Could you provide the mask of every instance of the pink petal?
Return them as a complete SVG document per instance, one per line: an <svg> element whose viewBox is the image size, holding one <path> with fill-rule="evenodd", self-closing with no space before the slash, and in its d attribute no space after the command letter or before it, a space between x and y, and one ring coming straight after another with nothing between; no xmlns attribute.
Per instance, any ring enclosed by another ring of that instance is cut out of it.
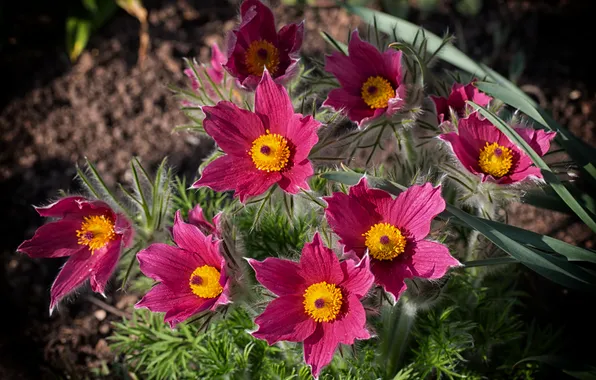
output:
<svg viewBox="0 0 596 380"><path fill-rule="evenodd" d="M255 319L255 323L259 326L258 330L251 334L258 339L266 340L270 346L279 341L285 341L298 342L303 341L314 332L317 323L305 313L303 303L303 295L286 295L275 299L269 303L264 312Z"/></svg>
<svg viewBox="0 0 596 380"><path fill-rule="evenodd" d="M16 250L22 252L33 258L39 258L43 257L52 258L72 255L84 246L78 245L78 238L76 232L81 226L81 221L74 219L66 219L46 224L37 229L34 236L29 240L24 241Z"/></svg>
<svg viewBox="0 0 596 380"><path fill-rule="evenodd" d="M302 293L305 287L304 278L299 274L300 268L298 263L292 261L270 257L261 262L253 259L246 259L255 272L257 281L276 295L281 296Z"/></svg>
<svg viewBox="0 0 596 380"><path fill-rule="evenodd" d="M217 229L214 224L215 224L215 217L212 225L204 216L203 211L198 203L194 208L189 211L188 215L189 223L194 225L198 227L204 234L217 234Z"/></svg>
<svg viewBox="0 0 596 380"><path fill-rule="evenodd" d="M283 136L287 136L287 128L294 114L294 110L291 101L285 88L275 83L271 77L267 70L264 71L260 84L257 86L255 94L255 112L259 114L265 115L269 122L268 129L273 133L279 134Z"/></svg>
<svg viewBox="0 0 596 380"><path fill-rule="evenodd" d="M413 276L408 266L403 263L403 258L399 257L391 261L381 260L371 260L371 270L375 277L375 282L383 287L386 292L392 295L395 299L397 301L402 293L406 290L406 285L404 279L413 277Z"/></svg>
<svg viewBox="0 0 596 380"><path fill-rule="evenodd" d="M221 269L220 265L222 258L219 252L220 241L214 241L211 235L206 236L201 232L197 226L186 223L182 220L181 212L178 210L175 215L174 223L172 231L173 237L174 240L179 247L187 251L196 253L205 264L202 265L209 265Z"/></svg>
<svg viewBox="0 0 596 380"><path fill-rule="evenodd" d="M307 179L314 174L314 170L310 161L306 159L300 163L295 164L288 170L280 173L282 177L278 183L283 190L291 194L296 194L301 190L299 189L309 190L310 188L307 182Z"/></svg>
<svg viewBox="0 0 596 380"><path fill-rule="evenodd" d="M338 258L332 250L324 246L321 240L318 231L314 236L312 242L304 244L300 259L300 274L305 280L307 284L311 284L324 281L331 284L338 284L342 281L344 277Z"/></svg>
<svg viewBox="0 0 596 380"><path fill-rule="evenodd" d="M447 247L439 243L425 240L414 242L412 246L409 250L411 255L407 263L413 276L430 279L437 279L443 277L450 267L460 266L461 265L449 252Z"/></svg>
<svg viewBox="0 0 596 380"><path fill-rule="evenodd" d="M207 299L198 297L191 293L187 293L186 295L177 299L175 303L173 303L171 308L165 313L164 321L169 324L172 329L176 327L176 325L201 312L210 309L217 302L218 298Z"/></svg>
<svg viewBox="0 0 596 380"><path fill-rule="evenodd" d="M217 159L208 165L204 170L200 179L191 186L195 188L207 186L216 191L235 190L235 195L243 202L248 198L262 194L268 190L271 186L281 180L282 176L279 172L267 172L256 169L250 158L241 159L226 155Z"/></svg>
<svg viewBox="0 0 596 380"><path fill-rule="evenodd" d="M81 209L81 203L85 203L88 201L84 198L79 196L72 196L63 198L49 205L40 207L34 207L40 216L47 217L57 217L61 218L68 214L80 213Z"/></svg>
<svg viewBox="0 0 596 380"><path fill-rule="evenodd" d="M386 79L390 80L394 85L400 86L402 82L402 75L401 64L402 52L394 49L390 48L382 54L384 62L385 70L385 75Z"/></svg>
<svg viewBox="0 0 596 380"><path fill-rule="evenodd" d="M443 120L448 120L450 115L448 103L447 98L435 96L430 95L431 99L435 105L437 117L437 119L439 123L443 122ZM443 115L443 117L440 116Z"/></svg>
<svg viewBox="0 0 596 380"><path fill-rule="evenodd" d="M273 12L259 0L244 0L241 6L242 25L239 28L239 34L246 41L253 41L261 39L264 39L272 43L277 43L277 36Z"/></svg>
<svg viewBox="0 0 596 380"><path fill-rule="evenodd" d="M466 91L466 88L462 84L455 82L452 87L451 92L448 98L448 106L454 109L456 113L460 116L462 115L466 105L466 100L470 100Z"/></svg>
<svg viewBox="0 0 596 380"><path fill-rule="evenodd" d="M363 85L369 77L364 76L357 66L353 62L351 58L340 52L334 52L330 55L325 57L325 71L331 73L336 77L343 89L353 95L359 95Z"/></svg>
<svg viewBox="0 0 596 380"><path fill-rule="evenodd" d="M540 156L544 156L549 150L551 141L555 138L557 132L546 132L543 130L539 130L531 128L522 127L518 127L514 129Z"/></svg>
<svg viewBox="0 0 596 380"><path fill-rule="evenodd" d="M292 58L297 58L299 54L299 51L302 45L304 36L304 21L300 22L302 23L296 24L295 23L286 25L281 28L278 33L278 39L279 49L285 52Z"/></svg>
<svg viewBox="0 0 596 380"><path fill-rule="evenodd" d="M441 139L449 143L454 153L462 165L469 171L474 174L481 174L481 171L478 165L479 149L473 147L477 145L474 141L472 144L461 137L455 132L444 134L439 136Z"/></svg>
<svg viewBox="0 0 596 380"><path fill-rule="evenodd" d="M309 155L312 148L318 141L318 137L317 130L322 124L309 115L305 117L299 114L294 114L288 121L285 137L294 145L293 160L295 162L300 162L306 159Z"/></svg>
<svg viewBox="0 0 596 380"><path fill-rule="evenodd" d="M94 252L93 256L97 258L92 272L90 278L90 284L93 291L97 293L104 294L107 283L116 268L122 249L122 241L119 239L111 242L105 247Z"/></svg>
<svg viewBox="0 0 596 380"><path fill-rule="evenodd" d="M356 295L359 299L365 296L374 282L374 276L370 270L370 263L369 256L365 255L362 260L357 261L349 259L341 262L341 267L344 274L344 281L339 285L349 293Z"/></svg>
<svg viewBox="0 0 596 380"><path fill-rule="evenodd" d="M347 112L349 119L359 124L361 124L363 120L372 118L376 112L367 105L366 105L359 94L356 95L348 92L343 88L338 88L330 91L326 100L324 101L323 106L330 107L337 111L341 111L345 110Z"/></svg>
<svg viewBox="0 0 596 380"><path fill-rule="evenodd" d="M396 226L401 230L406 232L408 238L415 240L420 240L427 236L430 231L431 222L434 218L445 209L445 202L441 195L441 186L433 187L429 182L421 186L413 186L399 195L393 204L389 217L390 223Z"/></svg>
<svg viewBox="0 0 596 380"><path fill-rule="evenodd" d="M493 98L479 91L477 87L474 86L474 81L465 86L465 91L467 96L467 100L470 100L479 105L484 107L487 106L492 99Z"/></svg>
<svg viewBox="0 0 596 380"><path fill-rule="evenodd" d="M51 288L50 314L63 297L72 292L77 288L92 275L97 257L92 257L91 253L87 247L83 247L69 258L57 276Z"/></svg>
<svg viewBox="0 0 596 380"><path fill-rule="evenodd" d="M114 229L116 233L121 236L122 244L122 248L126 248L131 245L134 239L134 235L135 231L130 222L124 215L120 214L116 214L116 217Z"/></svg>
<svg viewBox="0 0 596 380"><path fill-rule="evenodd" d="M210 73L215 83L221 83L223 79L224 73L223 64L226 64L227 58L221 51L216 43L211 44L211 59L210 64L212 69Z"/></svg>
<svg viewBox="0 0 596 380"><path fill-rule="evenodd" d="M366 78L379 75L384 77L388 74L385 71L385 61L383 56L379 50L376 47L369 43L361 40L357 28L352 33L350 41L348 45L349 56L354 65L359 69L362 77Z"/></svg>
<svg viewBox="0 0 596 380"><path fill-rule="evenodd" d="M497 183L504 184L510 184L519 182L524 180L529 177L534 177L539 179L543 178L541 171L538 167L530 166L523 170L514 172L515 173L510 174L499 179Z"/></svg>
<svg viewBox="0 0 596 380"><path fill-rule="evenodd" d="M245 157L250 149L254 140L265 133L265 129L257 115L249 111L238 108L235 104L227 101L221 101L214 107L204 106L202 109L205 114L204 125L205 130L216 142L221 149L228 154Z"/></svg>
<svg viewBox="0 0 596 380"><path fill-rule="evenodd" d="M190 276L195 269L206 264L199 255L190 252L176 247L161 243L155 243L137 253L137 259L139 262L141 271L144 275L162 283L174 290L181 291L189 288Z"/></svg>
<svg viewBox="0 0 596 380"><path fill-rule="evenodd" d="M396 96L389 100L386 112L388 116L392 116L403 109L406 105L407 93L406 94L407 89L405 85L400 85L396 90Z"/></svg>

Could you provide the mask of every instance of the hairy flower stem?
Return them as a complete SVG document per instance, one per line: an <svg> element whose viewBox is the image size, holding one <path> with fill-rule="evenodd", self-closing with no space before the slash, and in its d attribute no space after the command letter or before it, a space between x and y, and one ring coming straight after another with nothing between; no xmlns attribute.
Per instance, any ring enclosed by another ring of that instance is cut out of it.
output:
<svg viewBox="0 0 596 380"><path fill-rule="evenodd" d="M385 343L387 348L385 358L386 378L391 379L395 376L402 364L405 352L406 352L412 328L414 324L416 316L416 308L413 303L406 301L403 295L400 303L396 304L391 312L392 319L390 328L387 335L388 339Z"/></svg>

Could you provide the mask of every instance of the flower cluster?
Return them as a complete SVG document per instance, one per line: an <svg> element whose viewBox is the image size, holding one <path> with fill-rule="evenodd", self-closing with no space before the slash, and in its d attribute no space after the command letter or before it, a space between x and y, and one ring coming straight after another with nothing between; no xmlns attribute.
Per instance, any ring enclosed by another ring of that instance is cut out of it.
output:
<svg viewBox="0 0 596 380"><path fill-rule="evenodd" d="M190 64L185 71L193 91L183 98L183 107L200 108L204 132L214 140L218 148L214 159L205 166L192 188L208 187L217 192L231 191L241 207L251 202L263 202L279 187L284 198L304 192L325 212L319 221L336 234L322 243L322 228L312 228L313 240L305 244L298 261L269 257L261 261L247 257L258 282L275 296L255 319L256 329L251 335L272 345L280 341L303 342L304 358L315 377L330 363L339 344L350 344L373 336L365 308L371 292L386 292L396 303L407 289L407 279L438 280L460 264L439 237L445 224L432 223L446 208L442 184L421 178L397 195L372 186L364 175L348 189L335 189L316 199L308 182L318 168L312 154L325 121L296 112L286 86L296 78L300 69L299 53L304 36L304 24L289 24L277 31L272 11L258 0L244 0L240 8L241 22L228 36L227 56L214 44L210 65ZM233 256L225 240L221 212L209 221L198 204L188 211L188 224L179 209L174 216L170 242L155 242L155 235L141 229L136 245L140 271L156 283L135 306L166 314L164 320L173 328L192 317L216 312L243 300L237 286L250 280L243 266ZM91 290L103 294L123 250L133 244L133 222L120 211L121 205L72 195L36 211L42 216L60 219L39 228L33 238L22 243L18 250L34 258L71 256L52 285L50 311L63 299L90 278ZM431 96L436 111L435 142L451 148L450 159L481 182L504 187L543 176L527 154L494 125L471 108L468 101L487 108L493 100L471 84L454 84L448 97ZM409 94L404 62L406 53L390 48L384 51L361 39L357 30L352 32L347 53L335 52L328 56L323 69L337 79L338 86L330 90L322 106L346 115L364 134L376 119L393 126L407 106ZM514 124L513 128L541 157L547 153L556 134Z"/></svg>

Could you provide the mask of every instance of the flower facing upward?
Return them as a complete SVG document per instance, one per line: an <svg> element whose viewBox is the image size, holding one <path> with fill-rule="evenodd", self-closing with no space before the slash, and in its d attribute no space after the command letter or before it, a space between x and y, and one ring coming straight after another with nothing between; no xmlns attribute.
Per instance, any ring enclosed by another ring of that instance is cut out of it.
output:
<svg viewBox="0 0 596 380"><path fill-rule="evenodd" d="M220 241L215 239L210 235L205 236L196 225L184 223L179 210L176 214L172 234L176 246L159 243L155 243L141 251L137 255L141 271L147 276L158 282L134 307L139 308L146 308L153 312L166 312L164 320L173 328L179 323L198 313L207 310L215 310L219 305L229 303L229 288L228 277L226 273L226 263L219 251Z"/></svg>
<svg viewBox="0 0 596 380"><path fill-rule="evenodd" d="M501 131L488 120L479 118L477 113L473 113L469 117L459 120L457 133L453 132L441 135L441 139L449 143L454 153L465 168L470 172L481 177L482 181L489 181L501 184L510 184L519 182L530 176L542 178L541 170L534 166L530 158L504 135ZM550 147L550 142L555 136L556 132L547 132L519 126L514 128L519 135L541 156L547 153Z"/></svg>
<svg viewBox="0 0 596 380"><path fill-rule="evenodd" d="M304 31L303 24L288 24L276 33L274 17L272 11L258 0L244 0L240 9L242 21L238 28L229 33L228 46L228 61L224 66L232 76L236 77L245 88L254 89L259 82L263 73L266 69L277 83L283 84L297 73L298 53L302 44Z"/></svg>
<svg viewBox="0 0 596 380"><path fill-rule="evenodd" d="M251 259L247 260L255 271L257 280L278 297L272 301L255 321L259 328L253 335L257 338L265 340L271 345L279 341L304 342L304 361L312 367L312 373L316 377L324 366L331 361L338 344L353 344L356 339L369 339L370 335L365 326L366 322L365 311L360 300L366 295L373 282L373 277L369 269L368 256L359 263L353 260L340 262L332 250L324 246L317 232L311 243L305 244L299 262L295 262L276 258L268 258L261 262Z"/></svg>
<svg viewBox="0 0 596 380"><path fill-rule="evenodd" d="M266 70L255 94L255 113L241 109L229 102L221 102L213 107L203 107L203 111L206 115L204 126L205 130L226 154L209 164L204 170L200 179L192 187L207 186L217 191L234 190L242 203L248 197L255 196L263 193L276 183L286 192L296 194L300 188L309 189L306 179L313 174L313 168L308 158L310 151L319 139L316 132L320 124L310 116L305 117L294 113L292 104L286 91L282 86L275 83Z"/></svg>
<svg viewBox="0 0 596 380"><path fill-rule="evenodd" d="M375 277L375 281L397 299L406 288L404 279L415 277L434 279L444 276L449 267L460 265L458 261L452 257L444 245L423 239L429 234L431 223L434 217L444 210L445 203L441 196L440 187L435 188L429 183L422 186L413 186L403 192L394 200L389 193L381 190L368 188L366 179L362 178L358 184L350 188L349 195L338 192L329 197L324 198L327 202L326 217L333 231L340 237L340 241L344 246L344 252L362 257L367 250L371 258L371 270Z"/></svg>
<svg viewBox="0 0 596 380"><path fill-rule="evenodd" d="M83 283L86 279L90 279L90 284L93 291L103 294L107 283L116 266L122 249L130 245L133 235L133 231L128 221L123 215L116 213L104 202L90 200L77 196L63 198L49 206L36 208L37 212L42 216L62 219L46 224L38 229L32 239L27 240L20 245L17 250L26 254L33 258L52 258L70 256L51 287L50 314L62 298L73 291Z"/></svg>
<svg viewBox="0 0 596 380"><path fill-rule="evenodd" d="M439 123L451 120L451 109L457 117L464 117L466 113L467 100L471 101L483 107L487 106L492 99L491 97L481 92L474 86L473 82L472 82L465 85L458 83L453 84L450 95L446 98L445 97L431 96L431 98L435 105L437 113L437 118Z"/></svg>
<svg viewBox="0 0 596 380"><path fill-rule="evenodd" d="M337 111L345 110L351 120L361 126L384 114L391 116L403 108L405 104L406 88L402 81L401 52L391 49L382 53L372 45L361 40L356 29L352 34L348 48L349 56L336 52L326 57L325 70L333 74L338 80L341 87L330 92L323 105L331 107Z"/></svg>

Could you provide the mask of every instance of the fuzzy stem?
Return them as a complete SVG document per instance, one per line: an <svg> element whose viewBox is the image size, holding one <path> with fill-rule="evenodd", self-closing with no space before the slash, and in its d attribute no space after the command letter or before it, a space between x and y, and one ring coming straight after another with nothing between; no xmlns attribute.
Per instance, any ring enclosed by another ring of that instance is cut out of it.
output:
<svg viewBox="0 0 596 380"><path fill-rule="evenodd" d="M393 378L402 364L405 352L407 348L411 330L414 324L416 316L416 307L411 303L405 301L405 298L402 298L401 305L396 304L393 309L391 315L397 317L392 320L392 324L389 335L390 339L387 343L390 345L386 356L386 378Z"/></svg>

